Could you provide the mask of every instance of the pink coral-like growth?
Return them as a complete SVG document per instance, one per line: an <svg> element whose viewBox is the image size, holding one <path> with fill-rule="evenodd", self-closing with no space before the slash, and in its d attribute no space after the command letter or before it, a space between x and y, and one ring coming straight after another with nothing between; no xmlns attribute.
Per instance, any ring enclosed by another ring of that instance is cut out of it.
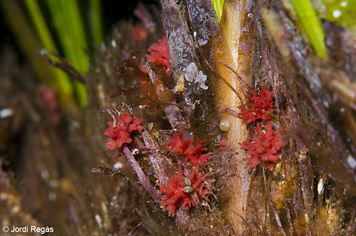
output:
<svg viewBox="0 0 356 236"><path fill-rule="evenodd" d="M134 119L127 113L129 112L125 112L125 114L124 114L119 117L115 117L115 121L112 121L108 122L108 126L109 126L105 132L104 133L107 137L112 139L105 143L105 145L108 150L114 150L122 147L123 144L132 142L131 135L131 133L136 132L141 132L143 128L144 127L139 124L144 120L142 119Z"/></svg>
<svg viewBox="0 0 356 236"><path fill-rule="evenodd" d="M189 138L183 137L182 132L181 130L179 133L174 134L172 139L165 144L166 146L171 148L172 151L182 156L193 165L196 166L201 166L205 164L208 159L210 155L210 153L202 154L203 151L206 151L206 148L203 148L203 146L206 142L206 140L199 140L198 137L195 141L195 143L193 146L194 137Z"/></svg>
<svg viewBox="0 0 356 236"><path fill-rule="evenodd" d="M243 120L244 123L248 123L253 122L260 119L260 120L265 121L269 119L270 117L270 113L274 111L273 110L272 105L273 107L272 101L273 91L268 90L266 85L263 85L261 93L260 92L257 96L257 92L258 91L254 90L252 96L247 94L246 98L247 98L251 101L250 104L250 109L246 109L243 105L239 106L240 111L238 114Z"/></svg>
<svg viewBox="0 0 356 236"><path fill-rule="evenodd" d="M205 188L211 184L212 180L207 177L211 174L209 173L206 174L198 172L197 168L193 169L187 177L183 176L183 172L180 166L178 172L170 176L167 185L159 184L160 190L157 192L162 195L161 201L160 202L163 207L167 210L169 215L174 215L177 207L183 207L187 212L192 205L197 206L200 202L201 198L202 199L209 201L207 195L212 193L209 189ZM190 179L191 185L187 186L186 181L185 183L184 178ZM191 187L193 191L189 192L184 191L185 187Z"/></svg>
<svg viewBox="0 0 356 236"><path fill-rule="evenodd" d="M244 159L244 161L247 161L245 168L249 167L254 169L259 163L261 159L264 162L267 168L273 169L273 163L277 163L279 159L278 151L282 149L282 140L279 128L275 132L273 129L273 122L268 122L266 126L266 131L263 130L259 123L255 129L256 133L253 136L251 140L247 140L241 143L240 142L241 148L245 149L250 156L250 157Z"/></svg>
<svg viewBox="0 0 356 236"><path fill-rule="evenodd" d="M171 70L169 59L169 50L166 38L164 36L163 38L158 40L158 42L153 44L148 48L148 52L152 53L150 54L152 55L146 55L148 62L151 62L155 64L156 65L158 65L166 67L166 71L165 69L166 74L171 75L172 71Z"/></svg>

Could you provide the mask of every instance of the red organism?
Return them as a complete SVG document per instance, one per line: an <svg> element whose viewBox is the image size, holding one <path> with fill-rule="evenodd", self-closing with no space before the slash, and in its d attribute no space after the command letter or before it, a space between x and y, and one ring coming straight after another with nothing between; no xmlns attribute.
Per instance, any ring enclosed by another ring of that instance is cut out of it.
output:
<svg viewBox="0 0 356 236"><path fill-rule="evenodd" d="M195 144L193 145L194 138L193 136L189 138L183 137L182 132L181 130L179 133L174 134L172 138L165 144L168 147L170 147L171 151L176 153L181 156L195 166L203 166L206 162L208 159L210 155L210 153L202 154L203 151L206 151L206 148L203 148L203 146L206 142L206 140L199 140L198 137L195 141Z"/></svg>
<svg viewBox="0 0 356 236"><path fill-rule="evenodd" d="M202 199L209 201L207 195L212 193L206 187L211 184L212 180L208 177L210 173L205 174L198 172L197 168L193 169L187 177L183 177L183 172L180 166L177 173L170 176L167 185L159 184L160 190L157 192L162 195L161 201L160 202L163 207L167 210L169 215L175 215L176 207L181 207L188 211L191 206L198 206L198 205Z"/></svg>
<svg viewBox="0 0 356 236"><path fill-rule="evenodd" d="M166 186L162 184L158 184L160 188L159 192L158 193L163 195L161 200L160 202L163 207L167 210L169 215L174 215L177 207L182 207L186 209L188 211L190 207L191 207L193 203L193 199L191 198L189 193L184 192L183 190L186 185L184 181L182 172L182 168L179 168L179 171L175 174L169 177L168 183L167 186Z"/></svg>
<svg viewBox="0 0 356 236"><path fill-rule="evenodd" d="M138 26L134 26L132 29L132 33L135 41L136 42L140 43L141 42L147 37L147 33L142 27Z"/></svg>
<svg viewBox="0 0 356 236"><path fill-rule="evenodd" d="M167 73L165 74L171 75L172 72L170 67L169 58L169 50L166 38L164 36L163 38L158 40L158 42L153 44L148 48L148 52L152 53L150 54L152 55L146 55L148 62L151 62L155 64L156 65L162 66L166 68L165 72Z"/></svg>
<svg viewBox="0 0 356 236"><path fill-rule="evenodd" d="M115 121L112 121L108 122L108 126L109 126L105 132L104 133L107 137L111 139L111 140L105 143L105 147L106 146L108 150L113 150L121 148L123 144L132 142L131 135L131 133L136 132L141 132L143 128L144 127L140 125L143 119L134 119L127 113L129 112L125 112L125 114L124 114L119 117L115 117Z"/></svg>
<svg viewBox="0 0 356 236"><path fill-rule="evenodd" d="M191 181L192 185L191 186L193 189L195 194L196 193L200 200L203 199L207 201L209 201L209 199L207 197L208 194L212 194L212 193L207 187L211 185L212 181L211 178L207 178L210 176L210 173L206 173L206 174L200 172L199 173L197 168L194 168L191 172L188 177Z"/></svg>
<svg viewBox="0 0 356 236"><path fill-rule="evenodd" d="M45 85L39 85L36 89L35 95L36 101L39 106L45 110L49 117L52 124L58 124L60 117L58 110L58 104L55 91L49 87Z"/></svg>
<svg viewBox="0 0 356 236"><path fill-rule="evenodd" d="M261 159L263 161L267 168L272 169L274 168L272 163L277 163L280 155L278 153L282 147L282 140L279 128L275 132L273 129L273 122L268 122L266 126L266 130L264 131L259 123L258 123L252 138L251 140L247 140L241 143L240 144L242 149L245 149L250 156L250 157L244 159L244 161L247 161L245 168L255 168L259 163Z"/></svg>
<svg viewBox="0 0 356 236"><path fill-rule="evenodd" d="M240 111L237 115L242 118L244 123L250 123L260 119L260 120L265 121L269 119L271 115L269 114L274 111L273 110L273 106L272 101L273 91L268 90L266 85L263 85L261 93L260 92L257 96L257 91L255 90L253 91L252 96L247 94L246 98L250 100L250 109L246 109L243 105L239 106Z"/></svg>
<svg viewBox="0 0 356 236"><path fill-rule="evenodd" d="M221 151L225 151L228 150L229 146L229 141L225 138L223 138L215 145L219 147Z"/></svg>

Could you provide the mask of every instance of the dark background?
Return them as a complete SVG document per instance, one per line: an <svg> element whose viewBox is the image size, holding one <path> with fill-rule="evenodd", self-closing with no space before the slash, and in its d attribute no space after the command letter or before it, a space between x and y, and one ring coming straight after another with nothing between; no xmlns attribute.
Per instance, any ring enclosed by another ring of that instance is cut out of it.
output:
<svg viewBox="0 0 356 236"><path fill-rule="evenodd" d="M137 0L101 0L102 8L102 19L103 27L104 39L108 37L113 26L116 23L121 19L129 19L136 20L135 16L133 15L133 11L137 5L141 1ZM0 43L0 54L2 54L5 46L11 45L17 52L20 60L24 62L24 58L18 47L9 25L1 8L0 11L0 28L1 32ZM79 3L82 16L81 15L85 27L89 28L89 5L88 0L80 0ZM49 23L50 29L53 32L54 27L51 21L50 11L46 9L46 5L45 1L49 0L39 0L40 7L44 16ZM155 5L159 5L157 0L146 0L142 2L148 6ZM87 36L89 44L91 43L91 39L88 35L88 28L87 31ZM23 1L19 0L20 3L24 6ZM54 40L57 42L57 40L53 33ZM23 7L25 13L26 15L25 6Z"/></svg>

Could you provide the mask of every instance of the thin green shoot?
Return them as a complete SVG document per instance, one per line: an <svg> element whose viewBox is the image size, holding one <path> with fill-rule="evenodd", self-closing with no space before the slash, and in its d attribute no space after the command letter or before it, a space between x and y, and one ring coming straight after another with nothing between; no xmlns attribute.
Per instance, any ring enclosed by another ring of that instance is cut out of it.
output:
<svg viewBox="0 0 356 236"><path fill-rule="evenodd" d="M47 3L49 7L57 32L63 51L65 56L78 71L83 74L87 73L88 67L88 57L85 52L85 49L87 49L87 44L86 37L78 5L78 1L74 0L48 0ZM86 89L84 85L78 82L74 81L75 92L77 96L79 103L81 107L87 107L87 94Z"/></svg>
<svg viewBox="0 0 356 236"><path fill-rule="evenodd" d="M35 27L36 32L43 47L54 52L58 53L58 51L48 28L45 20L42 14L42 12L38 4L37 0L25 0L25 4L29 13L29 15ZM56 85L56 89L59 94L73 94L73 89L72 84L68 76L62 71L56 68L53 68L54 72L56 76L55 80L57 81Z"/></svg>
<svg viewBox="0 0 356 236"><path fill-rule="evenodd" d="M292 3L297 14L302 24L302 26L311 44L314 48L320 58L324 58L326 54L326 50L324 30L323 30L320 19L316 15L315 11L310 1L308 0L292 0Z"/></svg>
<svg viewBox="0 0 356 236"><path fill-rule="evenodd" d="M90 18L91 32L93 40L95 44L95 45L99 45L104 41L103 38L102 20L101 13L101 7L100 0L90 0Z"/></svg>
<svg viewBox="0 0 356 236"><path fill-rule="evenodd" d="M211 0L213 6L216 13L216 16L219 21L220 21L222 15L224 3L224 0Z"/></svg>

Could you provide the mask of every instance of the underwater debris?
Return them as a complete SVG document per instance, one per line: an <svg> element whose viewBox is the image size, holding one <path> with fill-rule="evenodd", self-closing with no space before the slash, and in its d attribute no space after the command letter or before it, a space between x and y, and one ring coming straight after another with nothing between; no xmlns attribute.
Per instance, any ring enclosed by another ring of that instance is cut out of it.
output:
<svg viewBox="0 0 356 236"><path fill-rule="evenodd" d="M209 87L205 84L207 80L207 76L203 74L201 70L198 71L198 70L195 63L193 62L185 69L184 70L184 74L187 81L196 83L200 86L197 87L200 88L204 90L207 90L208 88Z"/></svg>

